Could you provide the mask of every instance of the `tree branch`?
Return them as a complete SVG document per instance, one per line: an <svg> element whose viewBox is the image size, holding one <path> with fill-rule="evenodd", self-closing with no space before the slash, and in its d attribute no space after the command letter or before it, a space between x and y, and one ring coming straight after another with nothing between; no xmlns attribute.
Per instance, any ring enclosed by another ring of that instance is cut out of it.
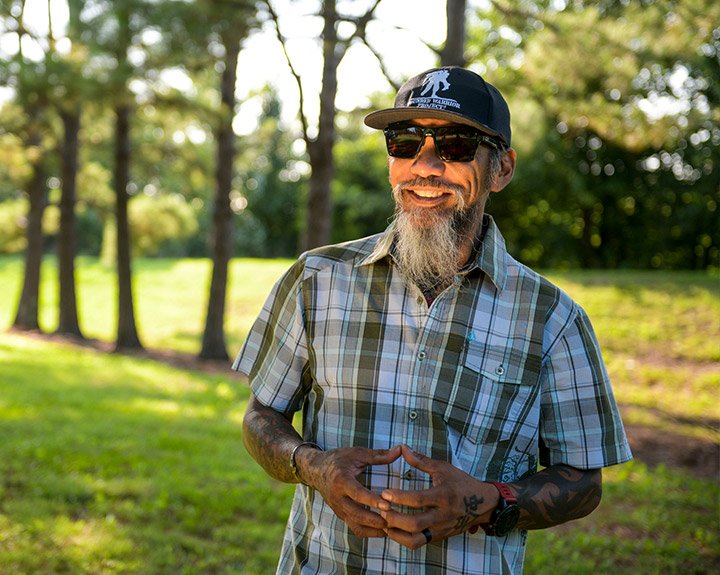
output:
<svg viewBox="0 0 720 575"><path fill-rule="evenodd" d="M312 143L309 134L309 126L307 118L304 111L304 92L300 76L296 70L289 55L286 44L286 39L282 34L280 29L279 18L272 5L270 0L264 0L264 3L274 24L277 38L280 43L291 73L295 79L299 90L299 115L302 127L303 138L308 148Z"/></svg>
<svg viewBox="0 0 720 575"><path fill-rule="evenodd" d="M401 84L392 79L380 55L369 43L364 35L360 39L367 48L373 55L377 60L380 67L381 71L390 85L394 88L396 92L400 89Z"/></svg>

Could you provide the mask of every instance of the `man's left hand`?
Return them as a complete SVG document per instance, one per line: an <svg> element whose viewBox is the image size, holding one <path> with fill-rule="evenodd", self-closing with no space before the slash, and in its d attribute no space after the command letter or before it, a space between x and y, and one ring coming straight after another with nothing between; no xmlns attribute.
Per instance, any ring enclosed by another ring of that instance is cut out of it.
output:
<svg viewBox="0 0 720 575"><path fill-rule="evenodd" d="M402 445L402 455L409 465L430 475L433 487L425 490L412 491L389 489L384 490L380 496L388 503L381 508L381 514L386 520L388 537L401 544L412 549L416 549L428 543L430 539L436 541L467 531L469 527L487 522L493 509L498 505L499 495L496 488L490 484L479 481L446 461L435 460L416 453L407 446ZM393 508L393 506L402 506L417 509L418 513L404 513Z"/></svg>

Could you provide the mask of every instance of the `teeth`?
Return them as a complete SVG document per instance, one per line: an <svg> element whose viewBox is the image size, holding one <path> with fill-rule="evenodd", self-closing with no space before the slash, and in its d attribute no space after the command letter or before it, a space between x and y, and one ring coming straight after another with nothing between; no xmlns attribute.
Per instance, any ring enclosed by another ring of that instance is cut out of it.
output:
<svg viewBox="0 0 720 575"><path fill-rule="evenodd" d="M425 190L418 190L416 189L412 191L417 195L421 197L428 198L435 198L439 197L443 195L443 192L439 191Z"/></svg>

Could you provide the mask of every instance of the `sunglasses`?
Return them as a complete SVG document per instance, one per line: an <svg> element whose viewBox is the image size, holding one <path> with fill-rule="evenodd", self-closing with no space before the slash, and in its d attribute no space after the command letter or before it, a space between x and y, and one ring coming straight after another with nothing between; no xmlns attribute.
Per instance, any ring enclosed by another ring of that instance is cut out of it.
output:
<svg viewBox="0 0 720 575"><path fill-rule="evenodd" d="M425 127L410 125L392 125L384 129L387 148L389 155L396 158L407 159L415 158L422 147L427 136L432 136L436 153L443 160L449 162L468 162L473 160L479 146L484 144L496 149L502 149L504 145L496 139L486 135L478 130L468 126Z"/></svg>

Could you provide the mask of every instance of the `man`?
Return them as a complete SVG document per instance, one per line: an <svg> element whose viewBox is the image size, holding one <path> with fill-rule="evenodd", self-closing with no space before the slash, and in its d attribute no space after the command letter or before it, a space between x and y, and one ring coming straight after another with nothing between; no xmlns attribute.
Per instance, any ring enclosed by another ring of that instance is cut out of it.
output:
<svg viewBox="0 0 720 575"><path fill-rule="evenodd" d="M483 212L489 196L504 189L513 176L517 153L511 148L510 111L498 90L467 69L448 67L429 71L410 80L399 90L394 107L369 114L364 123L384 131L389 155L389 174L396 205L396 217L384 234L308 252L277 283L233 366L248 375L253 392L244 421L244 442L251 455L277 480L298 483L278 568L278 573L446 573L481 574L522 573L527 529L544 528L587 515L598 505L601 494L601 468L632 458L594 334L584 311L560 290L509 256L494 221ZM302 437L291 426L293 413L303 410Z"/></svg>

